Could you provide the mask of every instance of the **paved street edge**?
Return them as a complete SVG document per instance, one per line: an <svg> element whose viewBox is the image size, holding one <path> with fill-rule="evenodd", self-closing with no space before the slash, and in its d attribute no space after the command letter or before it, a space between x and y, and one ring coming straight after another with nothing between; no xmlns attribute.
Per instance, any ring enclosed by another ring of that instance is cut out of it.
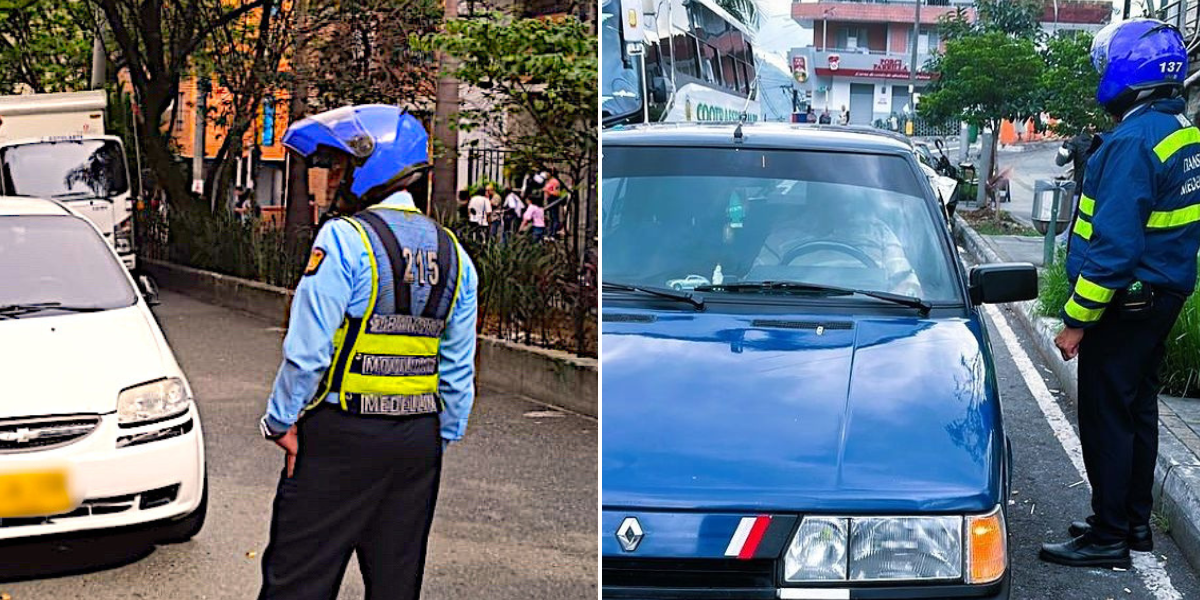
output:
<svg viewBox="0 0 1200 600"><path fill-rule="evenodd" d="M480 335L477 356L478 383L495 389L528 397L541 403L562 408L591 417L598 417L598 359L581 358L565 352L528 346L489 336ZM293 292L284 288L152 259L141 259L143 268L152 275L163 288L175 291L204 302L238 310L277 324L285 323Z"/></svg>
<svg viewBox="0 0 1200 600"><path fill-rule="evenodd" d="M1200 458L1180 440L1180 435L1189 435L1190 431L1168 406L1160 401L1159 450L1155 474L1154 490L1157 510L1167 519L1169 533L1194 568L1200 569ZM1077 361L1064 362L1053 342L1056 331L1057 321L1037 315L1037 300L1002 305L1004 309L1017 320L1034 341L1037 351L1056 378L1065 393L1077 402ZM967 254L978 263L992 263L1005 262L987 242L960 216L956 214L954 228L955 237Z"/></svg>

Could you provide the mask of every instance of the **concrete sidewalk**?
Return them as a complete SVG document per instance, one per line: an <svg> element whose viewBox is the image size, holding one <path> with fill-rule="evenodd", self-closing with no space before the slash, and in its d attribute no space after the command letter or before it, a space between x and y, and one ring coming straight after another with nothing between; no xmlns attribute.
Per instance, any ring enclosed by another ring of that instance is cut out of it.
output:
<svg viewBox="0 0 1200 600"><path fill-rule="evenodd" d="M1194 568L1200 569L1200 400L1159 396L1159 452L1155 475L1156 508L1166 521L1162 528L1171 535ZM1042 263L1042 238L1019 238L1015 236L981 236L961 218L956 216L955 235L964 250L978 263L1013 262ZM1061 325L1060 319L1041 316L1035 300L1013 304L1015 320L1025 327L1042 358L1073 401L1077 401L1077 361L1063 362L1052 340ZM1034 240L1036 244L1027 243L1023 240Z"/></svg>

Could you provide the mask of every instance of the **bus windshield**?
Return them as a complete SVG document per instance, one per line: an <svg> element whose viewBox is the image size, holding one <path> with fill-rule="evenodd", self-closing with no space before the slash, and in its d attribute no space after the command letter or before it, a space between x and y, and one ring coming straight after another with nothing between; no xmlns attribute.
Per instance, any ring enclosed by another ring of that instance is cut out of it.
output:
<svg viewBox="0 0 1200 600"><path fill-rule="evenodd" d="M621 32L622 22L620 16L620 0L602 0L601 21L602 49L601 105L603 113L603 122L608 123L624 119L636 114L642 110L642 74L639 62L636 57L625 56L624 43Z"/></svg>

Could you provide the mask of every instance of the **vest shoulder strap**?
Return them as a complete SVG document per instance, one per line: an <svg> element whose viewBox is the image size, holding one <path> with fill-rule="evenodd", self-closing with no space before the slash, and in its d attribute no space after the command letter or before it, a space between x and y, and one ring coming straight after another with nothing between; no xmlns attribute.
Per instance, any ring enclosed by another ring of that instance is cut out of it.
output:
<svg viewBox="0 0 1200 600"><path fill-rule="evenodd" d="M409 269L399 243L391 228L383 218L367 209L354 216L372 229L380 240L387 254L392 267L394 294L397 314L407 315L412 313L411 302L411 289L405 280L405 276Z"/></svg>

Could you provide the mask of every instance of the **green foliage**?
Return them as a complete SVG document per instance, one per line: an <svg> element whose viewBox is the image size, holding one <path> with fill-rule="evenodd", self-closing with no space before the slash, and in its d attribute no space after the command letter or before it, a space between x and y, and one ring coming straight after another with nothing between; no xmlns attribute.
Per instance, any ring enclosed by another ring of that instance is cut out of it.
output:
<svg viewBox="0 0 1200 600"><path fill-rule="evenodd" d="M1041 22L1044 11L1044 3L1040 0L976 0L975 4L978 14L978 26L985 31L1003 32L1011 36L1038 42L1042 36Z"/></svg>
<svg viewBox="0 0 1200 600"><path fill-rule="evenodd" d="M1107 113L1093 100L1099 77L1090 61L1091 34L1087 32L1062 32L1049 39L1042 53L1046 66L1041 78L1044 111L1060 121L1053 126L1054 132L1064 135L1074 135L1087 128L1106 129L1111 122Z"/></svg>
<svg viewBox="0 0 1200 600"><path fill-rule="evenodd" d="M472 19L459 19L446 23L444 32L423 37L417 46L421 48L446 52L458 61L449 74L475 89L483 98L477 105L488 108L465 107L458 114L457 126L464 131L478 130L499 141L513 151L510 161L532 168L562 167L572 175L564 183L579 186L595 154L597 138L597 38L586 24L573 17L553 19L515 19L492 12Z"/></svg>
<svg viewBox="0 0 1200 600"><path fill-rule="evenodd" d="M414 107L433 97L436 65L432 54L411 44L414 37L434 33L443 19L443 4L436 0L342 0L338 2L316 2L311 9L310 21L315 32L307 48L310 57L305 79L316 96L314 110L326 110L349 104L383 103Z"/></svg>
<svg viewBox="0 0 1200 600"><path fill-rule="evenodd" d="M1160 374L1163 392L1171 395L1196 397L1200 392L1200 297L1195 294L1189 296L1175 325L1167 340L1166 352ZM1065 271L1065 252L1060 251L1054 267L1042 271L1040 279L1038 314L1056 319L1073 291Z"/></svg>
<svg viewBox="0 0 1200 600"><path fill-rule="evenodd" d="M481 332L524 343L595 356L597 347L595 314L598 298L593 280L590 288L578 286L574 276L575 266L571 256L564 244L535 243L528 234L516 234L504 242L494 239L479 239L468 222L458 220L449 223L479 272L479 308ZM579 311L588 315L581 332L577 330L573 321Z"/></svg>
<svg viewBox="0 0 1200 600"><path fill-rule="evenodd" d="M146 256L196 268L262 282L290 289L297 284L304 268L311 240L305 238L289 245L282 230L264 226L257 220L241 222L229 211L210 212L206 207L175 206L170 209L165 217L155 209L138 211L139 224L143 232L140 251Z"/></svg>
<svg viewBox="0 0 1200 600"><path fill-rule="evenodd" d="M94 23L89 3L81 1L64 2L57 0L2 0L0 4L0 94L12 94L20 92L25 85L36 93L86 90L90 78L91 58Z"/></svg>
<svg viewBox="0 0 1200 600"><path fill-rule="evenodd" d="M996 127L1002 119L1019 120L1036 114L1043 63L1032 41L996 31L983 31L947 41L945 52L935 63L941 75L921 98L919 109L922 116L934 121L956 119L973 125Z"/></svg>

